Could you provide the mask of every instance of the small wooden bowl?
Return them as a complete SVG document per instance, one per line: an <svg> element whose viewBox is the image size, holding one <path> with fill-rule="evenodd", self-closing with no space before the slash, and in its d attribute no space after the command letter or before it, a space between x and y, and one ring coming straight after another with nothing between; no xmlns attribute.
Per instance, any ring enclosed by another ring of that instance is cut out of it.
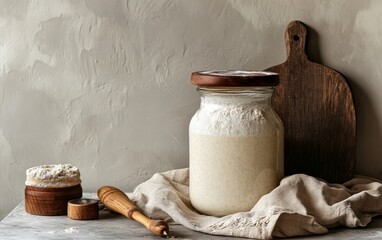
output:
<svg viewBox="0 0 382 240"><path fill-rule="evenodd" d="M85 199L74 199L69 201L67 206L68 210L68 217L74 220L90 220L98 218L99 207L98 200L92 199L87 199L83 198Z"/></svg>
<svg viewBox="0 0 382 240"><path fill-rule="evenodd" d="M79 185L69 187L59 188L44 188L28 186L25 187L25 208L26 212L36 215L54 216L67 214L67 205L68 201L82 197L82 189L81 184L77 184Z"/></svg>

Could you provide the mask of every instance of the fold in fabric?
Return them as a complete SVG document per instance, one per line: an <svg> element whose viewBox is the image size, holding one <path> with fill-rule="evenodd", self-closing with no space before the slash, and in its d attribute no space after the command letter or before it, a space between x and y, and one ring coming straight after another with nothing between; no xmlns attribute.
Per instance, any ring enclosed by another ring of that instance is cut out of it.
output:
<svg viewBox="0 0 382 240"><path fill-rule="evenodd" d="M175 222L193 230L210 234L263 239L270 239L274 237L286 237L319 234L324 234L330 228L342 225L352 228L366 226L373 217L382 214L382 184L379 180L365 177L357 177L343 184L329 184L323 181L307 175L301 174L292 175L283 179L278 187L268 194L263 196L249 212L241 212L221 217L208 216L198 213L191 205L188 192L189 174L188 169L181 169L154 174L152 178L136 187L133 193L128 194L141 210L150 217L163 219L169 222Z"/></svg>

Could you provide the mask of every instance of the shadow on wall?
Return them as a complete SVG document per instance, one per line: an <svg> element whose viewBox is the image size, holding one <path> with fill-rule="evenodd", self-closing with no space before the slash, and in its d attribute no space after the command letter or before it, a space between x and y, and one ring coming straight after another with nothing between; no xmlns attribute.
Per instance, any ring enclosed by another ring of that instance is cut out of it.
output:
<svg viewBox="0 0 382 240"><path fill-rule="evenodd" d="M322 60L319 47L319 41L320 41L318 32L311 27L307 24L303 23L306 25L308 33L307 33L306 52L307 55L310 60L317 63L322 64Z"/></svg>
<svg viewBox="0 0 382 240"><path fill-rule="evenodd" d="M372 176L377 178L382 179L382 171L380 161L382 154L382 150L381 146L382 140L382 127L379 123L376 107L373 104L368 93L355 81L356 77L346 77L353 93L354 103L355 103L357 120L357 147L356 170L356 174L361 174L366 175L367 169L373 169ZM362 159L358 156L363 156Z"/></svg>

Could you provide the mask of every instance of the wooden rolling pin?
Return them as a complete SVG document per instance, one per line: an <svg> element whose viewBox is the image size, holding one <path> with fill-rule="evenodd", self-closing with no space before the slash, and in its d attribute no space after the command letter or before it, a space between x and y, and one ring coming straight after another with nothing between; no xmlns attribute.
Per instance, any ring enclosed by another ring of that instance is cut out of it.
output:
<svg viewBox="0 0 382 240"><path fill-rule="evenodd" d="M107 207L125 216L142 224L149 230L153 233L159 236L165 237L169 237L169 229L168 225L165 221L161 220L154 220L149 218L142 214L132 201L120 190L114 187L110 186L104 186L99 189L97 193L99 198L103 203Z"/></svg>

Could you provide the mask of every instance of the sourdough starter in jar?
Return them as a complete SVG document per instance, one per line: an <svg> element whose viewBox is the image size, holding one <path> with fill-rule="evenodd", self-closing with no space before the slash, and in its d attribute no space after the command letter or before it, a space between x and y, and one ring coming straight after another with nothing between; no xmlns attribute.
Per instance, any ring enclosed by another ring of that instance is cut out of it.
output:
<svg viewBox="0 0 382 240"><path fill-rule="evenodd" d="M273 85L277 85L278 81L277 75L263 72L222 71L217 72L201 72L193 74L193 83L199 86L198 90L201 96L201 108L196 112L191 121L189 130L190 144L190 197L192 205L201 213L209 215L221 216L243 211L249 211L263 195L268 193L276 187L283 176L283 126L279 118L272 108L270 102L273 91ZM228 76L230 85L225 83ZM222 81L220 77L226 77Z"/></svg>

